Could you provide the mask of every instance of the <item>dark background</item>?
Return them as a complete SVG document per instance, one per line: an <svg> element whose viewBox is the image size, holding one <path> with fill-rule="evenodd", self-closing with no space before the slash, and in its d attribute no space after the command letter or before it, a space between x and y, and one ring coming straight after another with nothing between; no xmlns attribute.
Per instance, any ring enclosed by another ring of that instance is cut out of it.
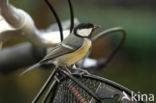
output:
<svg viewBox="0 0 156 103"><path fill-rule="evenodd" d="M156 30L156 8L154 4L156 4L156 0L72 0L76 17L82 22L91 22L95 24L101 25L102 27L97 33L106 29L114 27L119 26L123 27L127 32L127 36L125 44L113 60L99 75L114 81L123 85L134 91L149 94L156 94L156 84L155 80L156 66ZM10 74L5 75L0 73L0 103L29 103L34 97L45 81L49 74L51 70L36 69L38 70L33 71L22 77L17 76L27 67L18 70ZM38 28L42 29L46 28L50 24L55 22L54 18L52 14L45 4L43 0L10 0L11 3L17 7L23 9L30 14L33 18ZM93 48L93 52L91 56L95 58L107 57L116 45L121 35L112 35L101 39L94 44ZM57 11L62 20L69 19L69 10L67 0L51 0ZM26 40L22 38L16 38L9 41L5 44L5 47L21 42Z"/></svg>

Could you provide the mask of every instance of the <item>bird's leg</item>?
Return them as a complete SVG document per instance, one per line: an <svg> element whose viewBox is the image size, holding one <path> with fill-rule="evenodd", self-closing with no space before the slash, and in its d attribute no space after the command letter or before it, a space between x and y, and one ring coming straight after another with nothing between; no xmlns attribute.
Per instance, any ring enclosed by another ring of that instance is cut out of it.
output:
<svg viewBox="0 0 156 103"><path fill-rule="evenodd" d="M76 67L76 65L74 64L70 66L72 67L71 68L75 70L78 70L79 71L81 76L86 74L89 75L91 74L86 70Z"/></svg>

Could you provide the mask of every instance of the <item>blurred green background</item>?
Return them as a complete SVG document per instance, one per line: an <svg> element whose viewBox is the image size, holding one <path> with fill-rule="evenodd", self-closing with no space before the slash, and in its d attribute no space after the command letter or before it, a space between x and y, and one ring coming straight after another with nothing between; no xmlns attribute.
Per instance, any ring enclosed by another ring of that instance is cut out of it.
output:
<svg viewBox="0 0 156 103"><path fill-rule="evenodd" d="M155 80L156 68L156 22L156 13L155 0L72 0L76 17L82 22L91 22L95 24L101 25L102 27L97 33L106 29L118 26L123 27L127 32L127 36L125 44L109 65L101 73L97 74L106 78L114 81L123 85L132 90L137 91L148 94L156 94L156 84ZM49 74L51 70L45 70L39 69L19 78L18 74L24 70L24 68L9 74L5 75L0 73L0 103L29 103L34 97L45 81ZM47 27L51 24L55 22L54 18L50 11L45 4L43 0L10 0L11 3L17 7L23 9L30 14L33 18L38 28L43 29ZM95 43L94 42L93 51L91 57L96 58L107 57L116 45L120 39L120 35L111 35L101 39ZM57 11L61 19L62 20L69 19L69 10L67 0L51 0ZM4 45L6 46L15 44L24 40L20 38L16 38L9 41Z"/></svg>

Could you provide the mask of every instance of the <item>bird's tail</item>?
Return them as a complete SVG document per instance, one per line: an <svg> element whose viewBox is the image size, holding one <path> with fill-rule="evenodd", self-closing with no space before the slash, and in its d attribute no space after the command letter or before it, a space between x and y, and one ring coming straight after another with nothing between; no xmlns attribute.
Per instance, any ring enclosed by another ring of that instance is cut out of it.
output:
<svg viewBox="0 0 156 103"><path fill-rule="evenodd" d="M37 63L27 69L18 76L21 76L32 70L37 68L38 67L42 65L39 63Z"/></svg>

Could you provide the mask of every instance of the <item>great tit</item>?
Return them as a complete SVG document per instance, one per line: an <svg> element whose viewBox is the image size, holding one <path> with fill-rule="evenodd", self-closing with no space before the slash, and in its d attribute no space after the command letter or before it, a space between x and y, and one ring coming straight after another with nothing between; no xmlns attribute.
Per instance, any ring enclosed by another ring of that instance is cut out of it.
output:
<svg viewBox="0 0 156 103"><path fill-rule="evenodd" d="M59 44L46 55L41 61L34 65L29 68L22 73L20 74L22 75L33 69L34 69L44 64L48 64L51 63L55 65L56 67L61 66L70 66L74 64L80 60L87 54L89 50L92 45L91 36L94 30L100 26L97 26L90 23L82 23L80 24L74 28L70 35Z"/></svg>

